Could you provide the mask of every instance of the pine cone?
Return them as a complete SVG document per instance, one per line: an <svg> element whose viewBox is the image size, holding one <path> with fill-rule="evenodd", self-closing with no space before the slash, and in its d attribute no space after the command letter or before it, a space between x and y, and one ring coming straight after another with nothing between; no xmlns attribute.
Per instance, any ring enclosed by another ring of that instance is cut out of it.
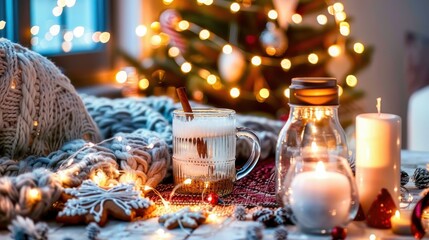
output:
<svg viewBox="0 0 429 240"><path fill-rule="evenodd" d="M252 216L253 220L256 221L263 223L264 225L268 227L271 226L275 226L274 217L275 219L274 213L271 209L265 208L264 208L254 212Z"/></svg>
<svg viewBox="0 0 429 240"><path fill-rule="evenodd" d="M283 208L279 207L281 208L277 208L274 212L274 222L278 225L293 224L291 220L291 216L292 214L291 210L290 210Z"/></svg>
<svg viewBox="0 0 429 240"><path fill-rule="evenodd" d="M286 240L288 237L288 231L286 227L284 226L278 226L275 230L274 235L274 239L277 240Z"/></svg>
<svg viewBox="0 0 429 240"><path fill-rule="evenodd" d="M246 240L259 240L263 239L263 226L259 225L255 225L257 226L251 226L246 229Z"/></svg>
<svg viewBox="0 0 429 240"><path fill-rule="evenodd" d="M245 221L246 219L246 208L244 206L238 205L240 206L236 206L236 208L234 210L234 214L233 214L236 219L240 221Z"/></svg>
<svg viewBox="0 0 429 240"><path fill-rule="evenodd" d="M427 169L421 168L417 168L414 173L413 175L413 179L416 187L420 189L423 189L428 187L429 185L429 172Z"/></svg>
<svg viewBox="0 0 429 240"><path fill-rule="evenodd" d="M401 178L400 182L401 186L405 186L409 181L410 177L409 176L406 172L401 170Z"/></svg>

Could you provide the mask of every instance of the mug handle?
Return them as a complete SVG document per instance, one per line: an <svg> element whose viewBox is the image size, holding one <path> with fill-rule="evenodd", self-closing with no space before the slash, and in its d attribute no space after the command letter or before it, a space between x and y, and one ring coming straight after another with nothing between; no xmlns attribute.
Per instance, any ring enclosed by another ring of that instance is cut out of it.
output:
<svg viewBox="0 0 429 240"><path fill-rule="evenodd" d="M236 136L240 138L240 137L244 137L252 141L252 151L249 158L245 164L241 168L237 170L236 176L236 180L238 180L246 176L246 175L250 173L257 163L259 159L261 150L260 143L258 137L250 130L246 128L241 127L237 127L236 130Z"/></svg>

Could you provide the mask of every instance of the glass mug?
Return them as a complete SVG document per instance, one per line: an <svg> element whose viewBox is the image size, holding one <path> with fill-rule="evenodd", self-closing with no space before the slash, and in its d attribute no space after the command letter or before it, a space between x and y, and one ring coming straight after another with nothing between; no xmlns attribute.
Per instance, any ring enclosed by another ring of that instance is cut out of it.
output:
<svg viewBox="0 0 429 240"><path fill-rule="evenodd" d="M260 156L260 144L256 135L252 132L246 129L236 127L235 111L230 109L206 108L195 108L192 114L179 109L173 112L173 173L175 185L182 184L178 191L182 193L197 194L204 192L215 192L221 196L231 193L233 189L233 182L242 178L248 174L255 166ZM235 166L236 144L236 137L242 137L247 138L252 145L252 151L249 158L242 168L237 170ZM186 179L192 179L191 183L183 184Z"/></svg>

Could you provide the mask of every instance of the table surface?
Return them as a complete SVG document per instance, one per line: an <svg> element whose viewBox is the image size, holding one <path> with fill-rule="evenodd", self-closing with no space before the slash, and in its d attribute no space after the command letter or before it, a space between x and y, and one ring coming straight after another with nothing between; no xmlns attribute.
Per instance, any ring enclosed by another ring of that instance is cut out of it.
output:
<svg viewBox="0 0 429 240"><path fill-rule="evenodd" d="M180 229L167 230L158 223L157 218L152 218L142 221L128 222L110 221L100 232L99 239L184 239L188 240L211 239L220 239L224 240L229 239L237 240L242 239L246 239L246 229L259 223L251 221L237 221L230 217L222 217L204 224L191 232L186 232ZM410 236L402 236L393 234L390 230L384 230L374 229L366 227L364 222L352 222L347 226L348 235L347 239L369 239L369 235L374 234L379 239L415 239ZM86 230L84 226L62 226L53 222L49 222L50 230L49 235L49 239L57 239L61 240L67 237L71 239L86 239ZM429 152L420 152L402 151L402 158L401 168L411 176L417 167L421 167L426 168L426 164L429 163ZM331 239L331 236L322 236L302 234L297 230L295 226L288 226L289 235L287 239ZM414 204L418 199L419 190L415 188L414 184L410 181L406 186L414 196ZM263 239L274 239L274 228L267 228L263 231L264 235ZM8 231L0 231L0 239L10 239ZM410 205L407 209L412 209L414 205Z"/></svg>

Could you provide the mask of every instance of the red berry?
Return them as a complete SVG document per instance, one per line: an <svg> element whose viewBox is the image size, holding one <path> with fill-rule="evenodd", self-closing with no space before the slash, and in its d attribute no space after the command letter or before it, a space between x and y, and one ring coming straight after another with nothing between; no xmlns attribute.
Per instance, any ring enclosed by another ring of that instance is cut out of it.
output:
<svg viewBox="0 0 429 240"><path fill-rule="evenodd" d="M347 230L345 228L337 226L333 228L331 233L332 239L333 240L342 240L346 238L347 234Z"/></svg>
<svg viewBox="0 0 429 240"><path fill-rule="evenodd" d="M208 194L206 198L206 201L212 205L217 205L219 201L219 197L216 193L212 192Z"/></svg>

